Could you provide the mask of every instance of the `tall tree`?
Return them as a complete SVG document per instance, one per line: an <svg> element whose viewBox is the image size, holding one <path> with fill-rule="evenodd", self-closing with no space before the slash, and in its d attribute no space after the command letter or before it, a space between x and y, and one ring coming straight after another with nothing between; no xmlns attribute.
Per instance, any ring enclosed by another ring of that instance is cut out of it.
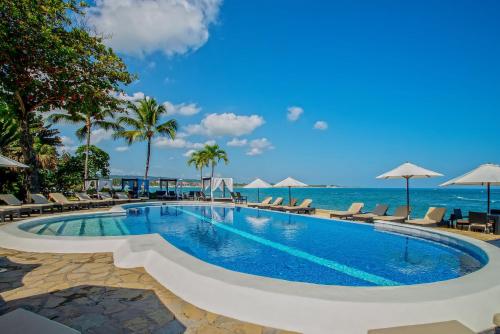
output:
<svg viewBox="0 0 500 334"><path fill-rule="evenodd" d="M145 173L144 179L147 179L149 170L150 162L152 139L158 136L165 136L173 140L176 135L178 125L176 120L171 119L161 123L161 117L166 114L166 109L163 105L159 105L154 98L145 97L134 103L129 103L129 115L118 117L119 124L124 125L130 128L115 132L115 138L125 138L130 146L134 142L147 141L147 151Z"/></svg>
<svg viewBox="0 0 500 334"><path fill-rule="evenodd" d="M83 25L86 3L78 0L1 0L0 5L0 98L14 107L20 130L20 139L23 161L30 166L26 174L23 186L26 193L30 190L36 191L40 190L39 167L33 147L34 139L30 131L30 116L37 111L46 111L56 108L70 110L72 105L78 105L85 98L91 98L119 90L121 85L130 83L132 79L123 62L112 50L103 44L102 37L93 34Z"/></svg>
<svg viewBox="0 0 500 334"><path fill-rule="evenodd" d="M190 156L187 162L188 166L194 165L196 169L200 171L200 186L203 190L203 169L204 167L208 167L209 161L207 158L206 154L203 150L199 150L194 152L190 155Z"/></svg>
<svg viewBox="0 0 500 334"><path fill-rule="evenodd" d="M203 151L207 158L210 164L211 168L211 176L213 179L215 167L218 163L222 159L227 165L229 161L228 158L226 151L220 148L219 145L215 144L213 145L205 145Z"/></svg>
<svg viewBox="0 0 500 334"><path fill-rule="evenodd" d="M77 137L81 140L85 140L84 160L84 179L88 179L89 175L88 171L89 159L89 152L91 144L92 129L96 129L113 130L117 131L121 129L120 125L113 121L115 114L115 110L108 108L99 106L95 100L87 101L79 106L78 109L72 112L60 113L54 113L49 116L49 120L54 123L63 122L78 124L82 124L82 126L76 130Z"/></svg>

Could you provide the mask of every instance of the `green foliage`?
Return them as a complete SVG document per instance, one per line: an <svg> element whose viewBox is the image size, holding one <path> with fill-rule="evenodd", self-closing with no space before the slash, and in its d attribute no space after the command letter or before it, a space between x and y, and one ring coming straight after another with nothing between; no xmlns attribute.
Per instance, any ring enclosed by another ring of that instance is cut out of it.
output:
<svg viewBox="0 0 500 334"><path fill-rule="evenodd" d="M16 119L11 110L6 102L0 100L0 153L6 154L6 152L12 144L18 140L18 125Z"/></svg>
<svg viewBox="0 0 500 334"><path fill-rule="evenodd" d="M104 177L108 177L110 172L109 169L109 161L110 157L108 153L93 145L89 146L88 170L89 174L88 175L89 178ZM81 161L82 161L82 167L85 158L86 146L80 146L75 153L75 157ZM83 167L81 170L83 176Z"/></svg>
<svg viewBox="0 0 500 334"><path fill-rule="evenodd" d="M29 127L30 117L35 111L44 111L59 108L72 112L87 101L97 101L104 104L115 103L108 98L112 92L120 90L121 85L130 83L132 79L123 61L109 48L104 45L102 37L91 33L83 23L86 5L85 1L69 0L1 0L0 5L0 99L8 103L16 114L21 134L19 138L23 161L31 166L24 183L25 191L29 184L34 191L39 190L39 166L34 149L34 139Z"/></svg>
<svg viewBox="0 0 500 334"><path fill-rule="evenodd" d="M228 158L226 151L220 148L219 145L215 144L213 145L205 145L203 152L211 166L211 171L212 169L211 175L213 178L214 174L215 167L221 159L222 160L226 163L227 165L229 161Z"/></svg>

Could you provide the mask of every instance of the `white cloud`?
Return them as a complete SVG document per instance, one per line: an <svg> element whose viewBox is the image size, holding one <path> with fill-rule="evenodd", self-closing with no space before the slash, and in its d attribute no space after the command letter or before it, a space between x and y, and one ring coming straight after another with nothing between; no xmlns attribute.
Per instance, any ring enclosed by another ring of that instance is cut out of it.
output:
<svg viewBox="0 0 500 334"><path fill-rule="evenodd" d="M201 111L201 107L194 103L183 103L175 105L172 103L167 101L163 103L169 115L176 115L174 114L185 116L191 116L196 114L200 112Z"/></svg>
<svg viewBox="0 0 500 334"><path fill-rule="evenodd" d="M119 146L115 148L115 151L120 152L124 152L129 150L129 146Z"/></svg>
<svg viewBox="0 0 500 334"><path fill-rule="evenodd" d="M324 121L318 121L314 124L313 128L319 130L327 130L328 128L328 123Z"/></svg>
<svg viewBox="0 0 500 334"><path fill-rule="evenodd" d="M298 120L303 113L304 112L303 108L296 106L292 106L287 109L287 116L288 120L293 122Z"/></svg>
<svg viewBox="0 0 500 334"><path fill-rule="evenodd" d="M91 144L97 144L102 141L104 140L108 140L112 138L113 133L112 131L108 131L104 129L97 129L91 131Z"/></svg>
<svg viewBox="0 0 500 334"><path fill-rule="evenodd" d="M257 128L264 124L264 120L262 116L257 115L245 116L232 113L224 113L220 114L215 113L207 115L199 124L193 124L186 126L185 131L189 134L195 134L211 136L222 136L227 135L236 137L252 133Z"/></svg>
<svg viewBox="0 0 500 334"><path fill-rule="evenodd" d="M183 138L179 138L177 137L173 140L169 138L165 137L158 137L153 143L154 146L161 148L165 148L182 149L180 148L198 149L202 148L206 145L212 145L216 142L212 140L207 141L203 143L194 143L187 140Z"/></svg>
<svg viewBox="0 0 500 334"><path fill-rule="evenodd" d="M243 139L234 138L230 141L226 143L228 144L226 145L236 147L241 147L247 145L248 142L247 139Z"/></svg>
<svg viewBox="0 0 500 334"><path fill-rule="evenodd" d="M78 147L78 145L75 145L75 141L71 138L63 135L63 136L60 137L61 139L62 146L58 147L59 154L60 153L74 153Z"/></svg>
<svg viewBox="0 0 500 334"><path fill-rule="evenodd" d="M222 0L168 0L154 1L132 0L96 0L95 6L89 8L88 13L89 23L95 27L97 31L112 36L106 42L116 50L129 54L140 56L160 51L168 55L181 54L197 49L205 44L209 37L208 27L216 21Z"/></svg>
<svg viewBox="0 0 500 334"><path fill-rule="evenodd" d="M255 139L249 142L249 149L246 153L246 155L252 156L257 155L264 153L264 151L274 149L274 147L270 141L266 138L262 138L258 139Z"/></svg>
<svg viewBox="0 0 500 334"><path fill-rule="evenodd" d="M182 155L185 157L191 157L191 155L195 152L197 151L193 149L191 149L187 151Z"/></svg>
<svg viewBox="0 0 500 334"><path fill-rule="evenodd" d="M145 95L143 92L136 92L131 95L129 95L125 93L119 92L121 93L116 93L115 96L119 99L125 101L134 101L142 99L146 96Z"/></svg>

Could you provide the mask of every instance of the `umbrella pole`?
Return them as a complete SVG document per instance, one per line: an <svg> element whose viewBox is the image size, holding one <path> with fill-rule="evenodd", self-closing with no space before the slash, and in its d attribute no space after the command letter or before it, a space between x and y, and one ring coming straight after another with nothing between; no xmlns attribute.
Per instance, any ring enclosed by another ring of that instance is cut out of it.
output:
<svg viewBox="0 0 500 334"><path fill-rule="evenodd" d="M406 177L406 186L407 204L407 219L410 219L410 201L409 184L409 177Z"/></svg>
<svg viewBox="0 0 500 334"><path fill-rule="evenodd" d="M490 183L487 183L487 214L490 214Z"/></svg>
<svg viewBox="0 0 500 334"><path fill-rule="evenodd" d="M257 198L258 196L257 202L260 202L260 198L259 193L260 189L258 187L257 190Z"/></svg>
<svg viewBox="0 0 500 334"><path fill-rule="evenodd" d="M291 188L289 185L288 189L289 187L289 204L291 207Z"/></svg>

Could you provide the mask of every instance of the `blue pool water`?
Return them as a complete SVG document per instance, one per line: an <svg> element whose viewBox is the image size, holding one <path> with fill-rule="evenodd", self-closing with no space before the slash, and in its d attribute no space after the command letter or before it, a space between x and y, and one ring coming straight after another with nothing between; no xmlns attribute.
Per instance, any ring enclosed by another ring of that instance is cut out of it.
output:
<svg viewBox="0 0 500 334"><path fill-rule="evenodd" d="M481 268L486 261L486 256L477 247L463 243L463 247L455 247L422 239L377 230L374 225L350 223L262 210L216 206L191 206L159 205L139 208L138 213L123 215L100 215L26 223L20 227L28 232L44 235L71 236L113 236L157 233L177 248L204 261L234 271L287 280L332 285L357 286L384 286L426 283L450 279L462 276Z"/></svg>

